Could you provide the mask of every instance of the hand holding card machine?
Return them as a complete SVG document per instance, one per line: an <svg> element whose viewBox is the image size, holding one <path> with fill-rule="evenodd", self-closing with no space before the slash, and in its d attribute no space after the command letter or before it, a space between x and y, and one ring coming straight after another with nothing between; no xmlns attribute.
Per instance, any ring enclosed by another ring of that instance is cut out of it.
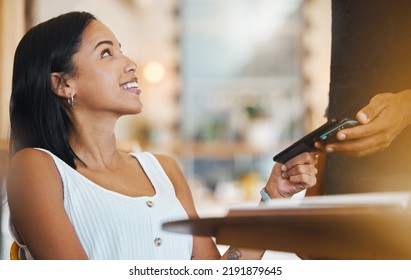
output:
<svg viewBox="0 0 411 280"><path fill-rule="evenodd" d="M320 135L319 140L321 142L325 144L334 143L338 141L337 137L336 139L336 134L341 130L347 128L353 127L359 124L358 121L351 119L344 119L338 123L335 127L327 131Z"/></svg>
<svg viewBox="0 0 411 280"><path fill-rule="evenodd" d="M358 125L357 121L350 119L345 119L338 121L334 119L329 120L329 121L310 133L305 136L284 150L279 153L273 158L275 162L283 163L300 154L306 152L313 152L318 150L314 145L315 142L319 141L326 144L338 141L336 137L337 132L345 128L352 127Z"/></svg>

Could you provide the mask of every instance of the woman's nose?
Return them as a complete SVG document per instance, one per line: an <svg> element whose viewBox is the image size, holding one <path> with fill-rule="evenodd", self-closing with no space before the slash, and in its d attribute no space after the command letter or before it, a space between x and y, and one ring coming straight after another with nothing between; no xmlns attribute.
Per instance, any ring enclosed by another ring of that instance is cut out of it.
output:
<svg viewBox="0 0 411 280"><path fill-rule="evenodd" d="M127 61L127 62L125 70L126 72L130 72L134 73L135 72L137 67L136 63L132 60L130 58L126 57Z"/></svg>

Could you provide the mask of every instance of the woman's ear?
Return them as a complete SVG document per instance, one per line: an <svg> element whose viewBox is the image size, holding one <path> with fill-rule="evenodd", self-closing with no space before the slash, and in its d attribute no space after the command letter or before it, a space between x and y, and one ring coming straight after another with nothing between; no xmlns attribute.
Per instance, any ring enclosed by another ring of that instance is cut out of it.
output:
<svg viewBox="0 0 411 280"><path fill-rule="evenodd" d="M73 97L75 95L72 91L74 90L69 86L64 78L61 73L51 73L51 84L53 92L57 95L66 99Z"/></svg>

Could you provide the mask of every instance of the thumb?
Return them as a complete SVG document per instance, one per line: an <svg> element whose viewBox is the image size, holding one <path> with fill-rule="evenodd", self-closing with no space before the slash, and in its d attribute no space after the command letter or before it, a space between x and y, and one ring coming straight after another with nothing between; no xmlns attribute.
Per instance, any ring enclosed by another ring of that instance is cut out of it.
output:
<svg viewBox="0 0 411 280"><path fill-rule="evenodd" d="M385 106L384 105L379 98L372 98L369 104L364 107L357 113L356 117L359 122L363 124L369 123L371 121L376 117L377 117L379 113L383 110Z"/></svg>
<svg viewBox="0 0 411 280"><path fill-rule="evenodd" d="M366 107L365 107L359 111L356 116L357 120L362 124L365 124L369 122L370 120L369 115L371 114L366 112L370 111L366 109L368 108Z"/></svg>

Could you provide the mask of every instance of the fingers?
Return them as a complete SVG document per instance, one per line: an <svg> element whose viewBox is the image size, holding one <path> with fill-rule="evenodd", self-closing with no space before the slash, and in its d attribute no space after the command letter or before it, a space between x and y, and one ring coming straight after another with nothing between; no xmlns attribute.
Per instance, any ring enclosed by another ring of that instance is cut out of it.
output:
<svg viewBox="0 0 411 280"><path fill-rule="evenodd" d="M316 184L316 178L317 170L315 166L318 160L317 157L318 153L303 153L290 160L285 164L280 164L276 163L273 167L272 172L266 186L266 190L269 194L271 198L290 197L296 193L313 186Z"/></svg>
<svg viewBox="0 0 411 280"><path fill-rule="evenodd" d="M314 143L314 147L319 150L323 150L324 149L324 145L319 141L317 141Z"/></svg>
<svg viewBox="0 0 411 280"><path fill-rule="evenodd" d="M294 184L300 184L304 186L304 188L310 187L315 185L316 183L316 175L318 171L317 170L313 165L297 165L287 171L282 173L283 178L288 178L289 181Z"/></svg>
<svg viewBox="0 0 411 280"><path fill-rule="evenodd" d="M343 151L357 149L362 149L365 144L363 140L371 138L379 134L384 130L384 126L376 121L365 125L360 125L356 127L352 128L344 129L338 132L337 135L338 142L332 143L322 147L327 152L339 151Z"/></svg>
<svg viewBox="0 0 411 280"><path fill-rule="evenodd" d="M353 146L355 140L364 139L368 137L372 137L382 133L390 127L386 120L382 117L377 117L371 122L367 124L355 126L355 127L343 129L337 133L336 137L338 140L337 142L326 145L317 140L314 144L315 148L321 151L325 151L329 153L336 151L342 151L348 149ZM350 140L351 145L346 145L346 143Z"/></svg>
<svg viewBox="0 0 411 280"><path fill-rule="evenodd" d="M299 190L310 187L316 184L316 175L318 171L315 166L318 162L318 158L317 153L303 153L290 160L284 165L282 166L282 170L281 177L288 180L295 185L300 185L304 187Z"/></svg>
<svg viewBox="0 0 411 280"><path fill-rule="evenodd" d="M362 125L352 128L340 131L336 138L342 140L336 143L330 144L325 147L325 151L329 153L332 152L340 152L354 156L363 156L368 155L380 150L386 149L400 132L402 128L397 125L393 125L396 123L390 116L390 112L388 109L384 109L372 121L367 124ZM339 134L344 134L343 138Z"/></svg>
<svg viewBox="0 0 411 280"><path fill-rule="evenodd" d="M283 177L287 177L297 176L302 174L306 174L311 176L315 176L316 175L318 171L314 165L311 165L305 164L303 165L297 165L290 169L282 172Z"/></svg>
<svg viewBox="0 0 411 280"><path fill-rule="evenodd" d="M352 140L371 136L382 132L389 124L387 124L383 117L377 117L371 122L367 124L361 125L359 125L355 127L344 129L338 132L337 135L337 139L340 141Z"/></svg>
<svg viewBox="0 0 411 280"><path fill-rule="evenodd" d="M282 170L284 171L289 170L293 167L297 165L302 165L306 164L315 166L317 164L318 160L317 153L310 153L306 152L301 154L300 154L295 157L291 159L282 166Z"/></svg>
<svg viewBox="0 0 411 280"><path fill-rule="evenodd" d="M340 152L349 155L359 157L365 156L386 148L390 145L393 139L389 134L379 134L370 137L366 137L354 140L348 141L343 141L336 144L330 144L325 147L325 151L329 153L336 152Z"/></svg>
<svg viewBox="0 0 411 280"><path fill-rule="evenodd" d="M389 111L398 96L394 94L390 93L381 93L376 95L370 100L369 104L364 107L357 112L356 117L357 119L362 125L352 128L342 130L337 133L337 139L341 141L361 138L370 136L379 133L384 129L391 125L390 120L391 122L391 117L382 117L383 114L387 114L387 111Z"/></svg>
<svg viewBox="0 0 411 280"><path fill-rule="evenodd" d="M364 107L358 112L356 116L358 121L363 124L369 123L370 122L379 115L382 110L387 106L387 99L389 99L393 97L393 93L381 93L376 95L370 100L369 104Z"/></svg>

